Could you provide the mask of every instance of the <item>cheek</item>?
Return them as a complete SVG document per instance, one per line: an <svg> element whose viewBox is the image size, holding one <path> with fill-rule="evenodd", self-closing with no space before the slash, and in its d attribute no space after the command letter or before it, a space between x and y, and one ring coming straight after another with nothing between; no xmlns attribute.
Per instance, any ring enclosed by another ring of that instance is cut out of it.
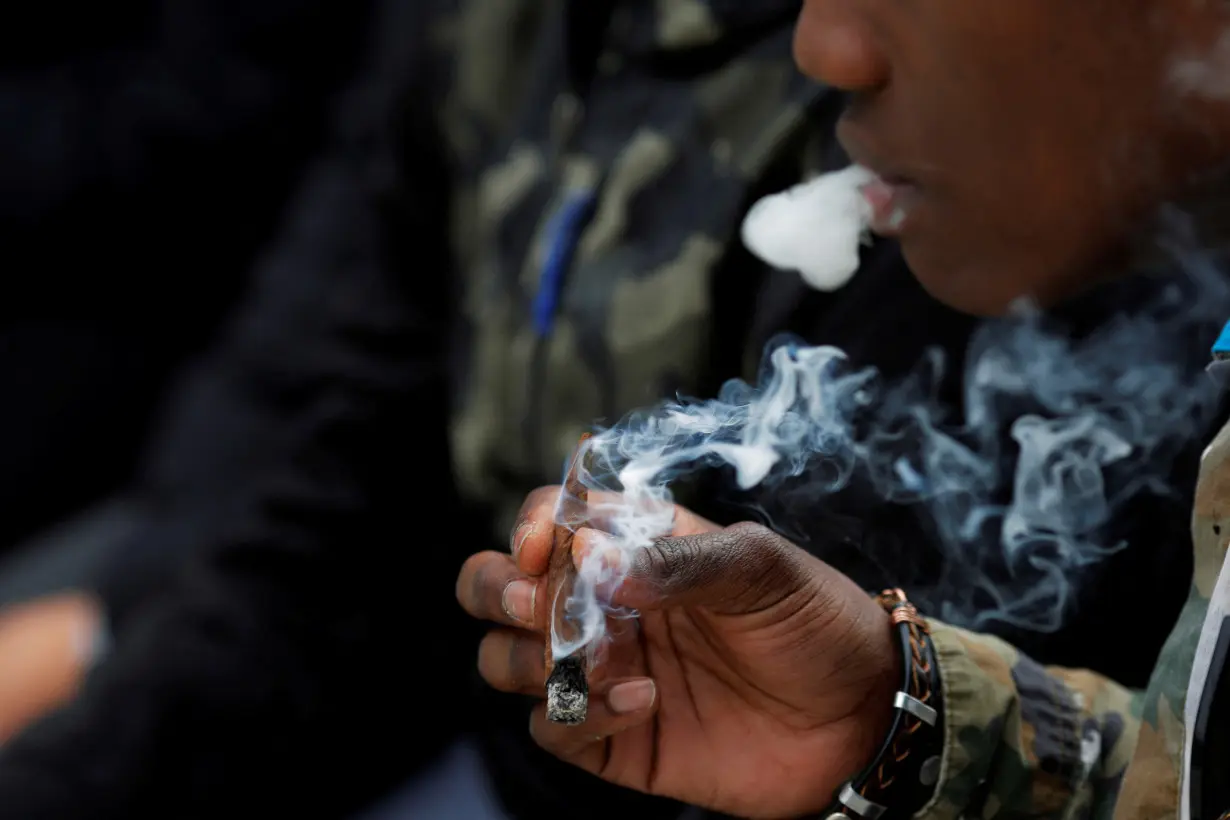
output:
<svg viewBox="0 0 1230 820"><path fill-rule="evenodd" d="M1083 138L1068 139L1072 132L1058 112L1038 106L1011 116L986 117L982 105L953 112L953 117L930 120L931 130L917 139L942 171L931 188L924 188L901 237L902 250L921 283L937 298L961 310L994 315L1022 296L1048 298L1079 270L1106 250L1109 219L1103 217L1113 196L1095 159L1100 149L1088 147Z"/></svg>
<svg viewBox="0 0 1230 820"><path fill-rule="evenodd" d="M1028 297L1046 306L1075 292L1113 256L1121 235L1120 218L1073 184L1069 191L1057 186L1009 184L1010 179L980 177L984 184L946 196L939 194L919 208L916 223L900 238L905 258L922 285L939 300L959 310L980 315L1000 315L1017 299Z"/></svg>
<svg viewBox="0 0 1230 820"><path fill-rule="evenodd" d="M1174 174L1172 152L1158 146L1163 142L1145 80L1154 74L1154 58L1107 46L1094 55L1079 51L1090 44L1072 41L1035 14L1038 38L1054 46L1045 50L1008 32L991 42L997 48L946 52L965 55L960 63L931 62L901 79L896 98L885 100L885 123L892 114L901 138L937 167L935 187L902 238L903 251L922 284L938 298L962 310L996 314L1021 296L1051 303L1108 272L1109 264L1162 196ZM1071 22L1075 30L1091 30L1091 12L1083 12Z"/></svg>

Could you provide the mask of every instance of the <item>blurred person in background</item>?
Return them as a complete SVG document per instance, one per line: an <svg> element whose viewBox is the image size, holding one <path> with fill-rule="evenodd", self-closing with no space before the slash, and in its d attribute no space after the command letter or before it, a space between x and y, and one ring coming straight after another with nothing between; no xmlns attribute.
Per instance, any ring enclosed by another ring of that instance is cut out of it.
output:
<svg viewBox="0 0 1230 820"><path fill-rule="evenodd" d="M239 296L260 244L271 233L303 163L317 148L330 98L352 67L365 25L367 3L199 0L102 5L76 1L9 8L0 27L0 245L6 272L0 330L0 378L5 398L0 415L5 470L0 475L0 641L62 618L87 617L93 603L48 593L82 584L107 540L122 539L138 516L122 504L101 504L130 480L157 405L180 366L204 349ZM70 680L54 673L26 708L61 695ZM47 637L58 646L90 648L90 639L60 630ZM7 662L34 672L40 660L12 649ZM0 715L0 740L13 730L13 722ZM8 698L5 679L0 681L0 703Z"/></svg>
<svg viewBox="0 0 1230 820"><path fill-rule="evenodd" d="M843 97L800 76L790 53L799 0L540 3L535 0L381 1L361 75L335 110L332 143L307 172L278 237L256 270L255 285L223 336L176 390L138 479L128 492L145 510L135 535L119 540L73 600L100 600L56 622L107 640L93 668L77 654L42 653L45 663L82 687L79 694L27 727L0 750L0 818L209 817L230 813L345 817L371 803L471 729L504 812L520 817L679 817L684 809L580 777L528 741L524 699L468 688L477 631L454 606L451 582L466 555L503 541L527 490L553 481L582 430L668 395L710 395L730 376L751 376L769 339L786 330L842 349L891 378L912 371L930 346L959 362L976 322L925 295L888 241L868 247L859 276L835 294L811 292L795 274L767 269L739 245L738 224L757 197L846 162L832 138ZM1186 590L1187 496L1144 497L1122 526L1133 543L1084 580L1085 598L1147 587L1159 612L1177 612ZM852 489L814 511L810 548L872 587L883 581L880 569L857 558L863 551L928 563L915 511ZM1102 635L1113 612L1086 604L1057 636L1002 630L1035 656L1054 663L1080 661L1127 682L1144 680L1172 618L1138 624L1138 652L1089 655L1088 635ZM13 708L37 682L15 670L0 701L23 726L49 707ZM745 513L698 487L685 502L717 522ZM1205 430L1193 430L1191 446L1173 466L1174 487L1190 488ZM937 394L959 416L961 367L953 366ZM1085 305L1092 324L1115 315L1115 303Z"/></svg>

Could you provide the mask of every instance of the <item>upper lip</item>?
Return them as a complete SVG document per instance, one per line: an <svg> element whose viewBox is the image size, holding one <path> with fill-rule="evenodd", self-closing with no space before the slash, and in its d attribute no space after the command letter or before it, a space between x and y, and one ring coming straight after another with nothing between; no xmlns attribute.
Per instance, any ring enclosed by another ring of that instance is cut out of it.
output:
<svg viewBox="0 0 1230 820"><path fill-rule="evenodd" d="M843 116L837 125L836 134L837 140L852 162L868 169L888 185L910 185L917 184L916 177L907 170L889 162L884 161L883 154L867 136L867 132L853 120Z"/></svg>

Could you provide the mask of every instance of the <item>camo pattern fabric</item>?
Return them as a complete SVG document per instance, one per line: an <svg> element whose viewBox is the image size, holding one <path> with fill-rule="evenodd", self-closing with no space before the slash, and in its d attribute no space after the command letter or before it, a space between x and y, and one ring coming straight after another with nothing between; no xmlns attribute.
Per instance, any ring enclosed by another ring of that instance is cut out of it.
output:
<svg viewBox="0 0 1230 820"><path fill-rule="evenodd" d="M567 20L569 3L551 0L471 0L444 18L433 38L453 59L451 91L444 106L445 134L461 166L454 237L464 276L464 376L452 433L457 479L466 495L495 509L497 533L507 533L527 487L558 482L566 459L584 431L680 391L692 393L709 357L712 277L739 248L739 224L765 168L787 162L804 174L807 152L795 147L807 126L807 109L824 92L796 71L790 51L799 0L758 0L757 4L696 0L619 2L596 48L592 82L583 94L570 88L566 42L581 50Z"/></svg>
<svg viewBox="0 0 1230 820"><path fill-rule="evenodd" d="M940 786L935 798L922 816L938 818L973 817L1088 817L1121 820L1165 820L1179 815L1185 735L1184 714L1189 679L1209 600L1224 562L1230 537L1230 425L1220 432L1203 457L1192 519L1195 569L1190 597L1162 651L1146 691L1132 692L1089 672L1041 667L1000 641L934 623L934 634L942 671L948 723ZM1147 617L1125 602L1124 630L1131 630L1131 617Z"/></svg>

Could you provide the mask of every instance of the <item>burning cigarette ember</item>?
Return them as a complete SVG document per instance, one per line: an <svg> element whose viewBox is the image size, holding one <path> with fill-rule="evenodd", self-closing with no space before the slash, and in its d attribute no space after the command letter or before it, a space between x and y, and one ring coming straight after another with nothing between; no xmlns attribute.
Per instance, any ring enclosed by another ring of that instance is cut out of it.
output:
<svg viewBox="0 0 1230 820"><path fill-rule="evenodd" d="M576 725L584 722L587 714L588 700L588 686L584 658L578 653L562 660L555 664L547 683L547 716L550 721L568 725Z"/></svg>
<svg viewBox="0 0 1230 820"><path fill-rule="evenodd" d="M562 658L555 658L557 642L574 640L577 627L567 618L567 604L575 589L577 578L572 552L575 524L582 516L587 500L587 490L581 479L583 458L590 435L586 434L581 439L565 480L560 502L562 512L568 507L576 507L577 515L557 514L552 547L548 562L547 585L548 598L551 602L551 625L548 631L545 658L547 673L547 716L550 721L570 725L580 724L587 718L588 692L586 650L582 648Z"/></svg>
<svg viewBox="0 0 1230 820"><path fill-rule="evenodd" d="M820 291L834 291L845 285L858 270L860 246L867 240L875 209L863 189L877 180L875 173L856 165L834 173L825 174L780 193L764 197L750 209L743 224L742 237L745 246L761 260L778 269L797 271L810 286Z"/></svg>

